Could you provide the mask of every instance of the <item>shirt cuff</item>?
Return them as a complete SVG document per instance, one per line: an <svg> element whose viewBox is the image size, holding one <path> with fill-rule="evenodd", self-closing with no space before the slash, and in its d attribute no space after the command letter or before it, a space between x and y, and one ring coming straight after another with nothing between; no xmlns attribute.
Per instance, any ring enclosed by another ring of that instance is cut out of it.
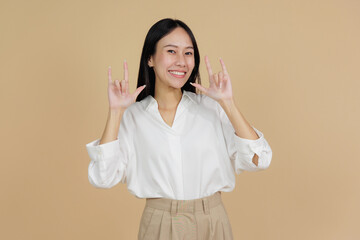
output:
<svg viewBox="0 0 360 240"><path fill-rule="evenodd" d="M234 133L235 143L237 147L237 149L241 154L250 155L254 155L255 152L260 158L260 156L265 144L265 139L263 133L252 126L252 127L257 134L258 134L259 138L254 140L242 138L238 136Z"/></svg>
<svg viewBox="0 0 360 240"><path fill-rule="evenodd" d="M86 147L89 155L92 160L97 161L101 161L112 157L120 152L120 149L119 140L117 139L113 141L102 144L99 145L100 139L98 139L86 144Z"/></svg>

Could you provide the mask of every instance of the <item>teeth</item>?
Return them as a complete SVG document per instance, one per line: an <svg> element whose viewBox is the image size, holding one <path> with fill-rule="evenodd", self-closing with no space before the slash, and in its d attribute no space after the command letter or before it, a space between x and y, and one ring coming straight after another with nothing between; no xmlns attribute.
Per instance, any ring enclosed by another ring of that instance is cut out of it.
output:
<svg viewBox="0 0 360 240"><path fill-rule="evenodd" d="M184 72L170 71L170 73L178 75L184 75L185 73Z"/></svg>

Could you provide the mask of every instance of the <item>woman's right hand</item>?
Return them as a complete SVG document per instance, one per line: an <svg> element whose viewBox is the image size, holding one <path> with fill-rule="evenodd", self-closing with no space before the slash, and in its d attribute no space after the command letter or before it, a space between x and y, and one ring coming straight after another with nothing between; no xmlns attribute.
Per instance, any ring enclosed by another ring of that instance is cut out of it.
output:
<svg viewBox="0 0 360 240"><path fill-rule="evenodd" d="M128 68L127 63L128 62L124 61L124 79L120 83L118 79L116 79L113 83L111 73L111 68L109 65L108 72L108 94L109 106L110 110L124 110L128 107L133 103L135 102L137 97L140 93L145 87L146 85L137 88L134 93L130 94L129 92L128 73Z"/></svg>

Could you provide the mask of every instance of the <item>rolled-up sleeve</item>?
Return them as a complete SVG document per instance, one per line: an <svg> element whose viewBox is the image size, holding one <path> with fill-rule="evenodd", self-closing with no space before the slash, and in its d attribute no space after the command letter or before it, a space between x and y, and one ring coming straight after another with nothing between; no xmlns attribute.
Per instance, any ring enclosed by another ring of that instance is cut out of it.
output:
<svg viewBox="0 0 360 240"><path fill-rule="evenodd" d="M244 170L249 171L256 171L263 170L267 169L270 165L272 157L272 151L262 132L252 126L256 133L258 134L259 138L255 140L241 138L237 136L234 131L233 137L234 139L233 149L234 155L233 153L234 169L237 174L239 174ZM258 155L258 167L252 161L254 154Z"/></svg>
<svg viewBox="0 0 360 240"><path fill-rule="evenodd" d="M267 169L270 165L272 157L272 150L266 139L264 138L264 134L253 126L251 126L257 134L258 134L259 138L254 140L242 138L236 135L235 131L232 125L225 112L219 104L219 111L221 122L223 132L225 140L228 153L233 167L236 174L239 174L243 171L253 171L251 172ZM258 167L252 161L254 154L258 154Z"/></svg>
<svg viewBox="0 0 360 240"><path fill-rule="evenodd" d="M110 188L114 186L120 182L122 183L126 183L126 167L130 157L129 131L126 127L126 123L124 120L125 114L124 112L120 125L118 136L116 140L99 145L100 139L97 139L85 145L89 156L91 160L88 167L88 178L90 183L94 186L98 188Z"/></svg>

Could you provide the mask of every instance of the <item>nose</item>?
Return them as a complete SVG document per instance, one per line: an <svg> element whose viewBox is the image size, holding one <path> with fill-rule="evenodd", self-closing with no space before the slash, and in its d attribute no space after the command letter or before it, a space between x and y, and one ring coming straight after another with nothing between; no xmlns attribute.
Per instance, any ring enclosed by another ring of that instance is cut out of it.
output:
<svg viewBox="0 0 360 240"><path fill-rule="evenodd" d="M185 64L185 58L182 54L178 54L176 64L178 66L183 66L184 68Z"/></svg>

